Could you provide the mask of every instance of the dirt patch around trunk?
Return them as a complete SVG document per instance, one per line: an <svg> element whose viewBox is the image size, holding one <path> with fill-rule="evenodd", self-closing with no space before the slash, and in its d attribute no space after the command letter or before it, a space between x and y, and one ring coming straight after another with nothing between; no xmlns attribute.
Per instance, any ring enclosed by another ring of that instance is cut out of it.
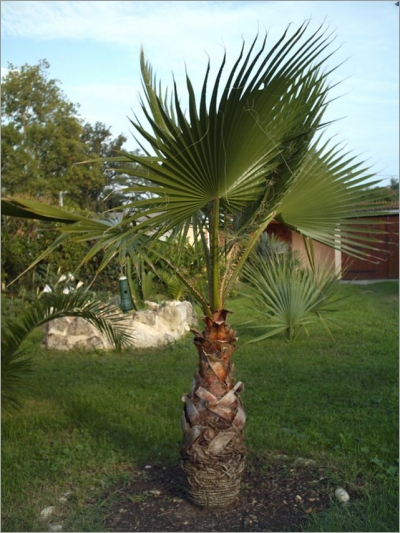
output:
<svg viewBox="0 0 400 533"><path fill-rule="evenodd" d="M113 488L114 502L105 524L106 531L124 532L200 532L211 531L216 532L239 531L244 532L301 531L303 524L311 514L320 512L330 506L331 498L328 492L328 481L324 474L324 469L317 466L314 461L291 460L285 456L278 456L272 460L249 458L243 480L240 494L230 506L222 509L208 509L195 506L188 501L185 494L183 474L179 465L165 466L156 466L146 465L142 469L135 471L134 478L128 485Z"/></svg>

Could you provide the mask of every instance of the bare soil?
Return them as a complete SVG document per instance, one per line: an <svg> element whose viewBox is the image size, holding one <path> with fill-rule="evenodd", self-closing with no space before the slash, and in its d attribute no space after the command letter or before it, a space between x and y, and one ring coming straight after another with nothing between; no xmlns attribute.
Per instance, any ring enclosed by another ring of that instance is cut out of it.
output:
<svg viewBox="0 0 400 533"><path fill-rule="evenodd" d="M328 481L324 476L324 469L317 466L313 461L291 460L285 456L278 456L271 460L254 458L248 459L241 490L238 497L229 507L221 509L205 509L192 504L186 499L183 476L179 465L166 466L146 465L134 474L134 481L113 489L114 503L106 522L106 531L121 532L193 532L222 532L231 531L252 532L301 531L307 518L313 513L320 512L329 506L331 501L327 488Z"/></svg>

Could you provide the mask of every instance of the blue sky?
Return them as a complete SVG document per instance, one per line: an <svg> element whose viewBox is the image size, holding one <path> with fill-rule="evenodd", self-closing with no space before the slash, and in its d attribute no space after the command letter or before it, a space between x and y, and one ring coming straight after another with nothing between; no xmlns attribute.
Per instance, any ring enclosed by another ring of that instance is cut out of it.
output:
<svg viewBox="0 0 400 533"><path fill-rule="evenodd" d="M345 62L329 77L332 83L344 80L332 90L332 96L342 96L329 105L327 119L342 119L328 128L329 135L346 144L348 150L360 155L386 183L399 175L399 10L394 1L246 1L1 1L2 34L1 65L3 75L10 63L18 67L26 63L32 65L45 58L50 62L50 76L59 80L68 100L79 104L82 118L92 123L99 121L111 127L112 134L124 133L128 138L126 149L137 149L128 117L141 116L138 95L141 91L139 60L140 46L144 47L146 56L164 87L172 85L172 71L184 97L185 64L195 86L201 86L209 55L211 59L211 74L215 74L226 48L228 67L237 58L243 39L249 44L258 31L262 34L268 31L270 44L279 38L290 22L295 28L311 17L311 29L325 22L336 35L335 47L341 47L328 62L332 66Z"/></svg>

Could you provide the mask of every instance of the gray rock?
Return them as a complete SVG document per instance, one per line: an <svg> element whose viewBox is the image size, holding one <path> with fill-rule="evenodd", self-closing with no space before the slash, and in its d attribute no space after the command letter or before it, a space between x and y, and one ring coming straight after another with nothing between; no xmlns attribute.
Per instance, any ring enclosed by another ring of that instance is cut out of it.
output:
<svg viewBox="0 0 400 533"><path fill-rule="evenodd" d="M94 336L86 338L77 341L74 345L74 348L80 350L94 350L96 349L103 350L107 348L104 341L98 336Z"/></svg>
<svg viewBox="0 0 400 533"><path fill-rule="evenodd" d="M48 334L45 341L47 349L51 349L62 350L68 350L72 348L69 345L68 339L63 333L59 334L53 330L54 332Z"/></svg>
<svg viewBox="0 0 400 533"><path fill-rule="evenodd" d="M350 499L350 497L346 490L340 487L339 488L335 490L335 497L337 498L339 502L343 503L347 503Z"/></svg>
<svg viewBox="0 0 400 533"><path fill-rule="evenodd" d="M41 510L40 515L41 519L46 520L55 512L55 507L53 506L48 506Z"/></svg>
<svg viewBox="0 0 400 533"><path fill-rule="evenodd" d="M87 335L93 335L93 331L97 331L90 323L85 320L81 318L76 318L76 319L72 321L68 328L68 336Z"/></svg>
<svg viewBox="0 0 400 533"><path fill-rule="evenodd" d="M191 327L197 323L197 315L190 302L171 301L173 302L166 302L161 305L148 303L150 309L125 316L121 311L121 320L130 327L130 332L133 338L132 347L140 348L159 347L179 340ZM68 317L50 322L45 329L45 337L43 343L44 347L60 350L69 350L73 349L86 350L91 350L95 349L106 350L113 348L106 337L88 322L80 318Z"/></svg>
<svg viewBox="0 0 400 533"><path fill-rule="evenodd" d="M45 325L45 328L48 328L49 332L51 330L55 330L63 332L66 331L70 323L70 318L68 317L62 317L64 318L59 318L54 320L50 322Z"/></svg>

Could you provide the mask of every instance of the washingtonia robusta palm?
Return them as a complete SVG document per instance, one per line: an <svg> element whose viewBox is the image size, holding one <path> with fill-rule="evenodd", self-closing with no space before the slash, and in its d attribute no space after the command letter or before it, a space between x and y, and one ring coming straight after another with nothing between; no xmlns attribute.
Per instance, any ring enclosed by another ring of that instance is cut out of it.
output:
<svg viewBox="0 0 400 533"><path fill-rule="evenodd" d="M373 252L373 238L360 242L360 230L354 229L354 218L362 226L362 218L368 215L375 191L371 189L371 174L352 156L322 137L323 118L329 99L329 71L325 68L334 38L322 27L311 33L306 22L290 34L287 30L278 41L267 49L268 40L255 39L247 52L245 44L223 83L225 56L213 84L209 78L211 69L208 65L198 99L190 78L186 76L188 103L187 114L182 109L175 81L171 98L164 95L143 55L141 61L145 99L140 104L149 125L143 126L136 118L132 123L138 135L148 143L143 156L127 153L113 159L118 162L139 163L141 170L135 169L134 174L150 185L129 188L126 192L147 192L147 197L124 207L128 214L118 223L71 218L61 229L60 242L65 238L96 241L86 260L102 248L106 251L103 265L117 253L133 254L135 250L151 248L166 232L185 236L191 227L202 249L207 268L208 289L204 294L186 283L203 308L205 328L202 332L194 330L194 340L199 356L199 367L189 394L184 395L182 461L188 482L190 499L201 505L226 505L238 495L245 454L243 435L245 416L240 395L244 385L235 382L232 375L236 336L227 321L226 300L249 255L270 222L275 219L306 237L354 255ZM18 207L34 214L38 212L37 205L9 200L6 208ZM128 174L132 172L128 166L116 171Z"/></svg>

